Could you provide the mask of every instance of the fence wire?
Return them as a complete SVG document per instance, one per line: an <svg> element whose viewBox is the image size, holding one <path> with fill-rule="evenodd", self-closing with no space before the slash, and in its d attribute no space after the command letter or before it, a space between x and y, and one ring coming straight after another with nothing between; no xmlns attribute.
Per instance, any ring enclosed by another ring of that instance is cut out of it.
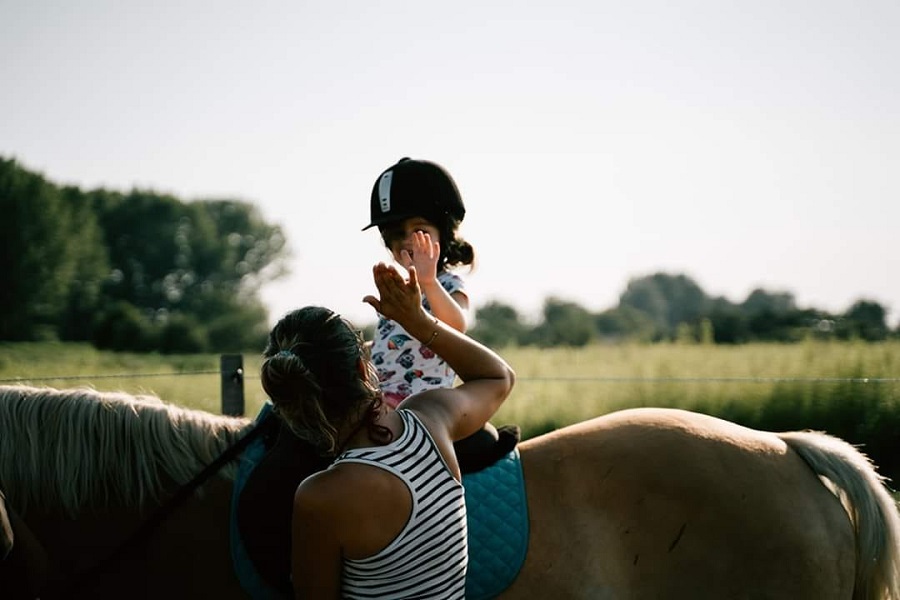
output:
<svg viewBox="0 0 900 600"><path fill-rule="evenodd" d="M27 381L71 381L84 380L109 379L167 377L194 375L218 375L222 372L219 370L199 370L197 371L187 371L163 373L129 373L119 374L85 375L49 376L34 376L0 379L0 384L7 383L19 383Z"/></svg>
<svg viewBox="0 0 900 600"><path fill-rule="evenodd" d="M900 377L846 378L816 377L626 377L604 376L551 376L549 377L517 377L516 382L633 383L805 383L820 383L885 384L900 383ZM20 383L26 381L70 381L103 379L167 377L201 375L220 375L222 370L199 370L170 373L133 373L94 375L41 376L0 379L0 384L9 383ZM245 379L259 379L258 375L244 375Z"/></svg>
<svg viewBox="0 0 900 600"><path fill-rule="evenodd" d="M530 378L517 376L516 381L551 382L589 382L612 383L764 383L858 383L862 384L875 383L900 383L900 378L839 378L817 377L681 377L538 377Z"/></svg>

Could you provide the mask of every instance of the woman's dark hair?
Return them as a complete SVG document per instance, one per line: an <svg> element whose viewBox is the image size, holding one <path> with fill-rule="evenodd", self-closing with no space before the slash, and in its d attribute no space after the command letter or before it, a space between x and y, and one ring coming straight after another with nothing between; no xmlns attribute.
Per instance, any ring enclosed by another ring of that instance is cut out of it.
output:
<svg viewBox="0 0 900 600"><path fill-rule="evenodd" d="M261 369L262 385L280 416L296 435L314 445L322 455L334 455L340 451L347 439L339 439L339 431L346 425L357 422L368 429L371 438L382 443L392 441L391 430L375 423L382 401L377 374L368 356L368 350L360 334L345 320L327 308L311 306L291 311L279 321L270 332Z"/></svg>

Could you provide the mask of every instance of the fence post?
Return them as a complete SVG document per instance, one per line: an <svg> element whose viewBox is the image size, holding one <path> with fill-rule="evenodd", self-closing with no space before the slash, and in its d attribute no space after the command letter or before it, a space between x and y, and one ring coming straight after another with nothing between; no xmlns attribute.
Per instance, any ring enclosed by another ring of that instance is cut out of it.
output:
<svg viewBox="0 0 900 600"><path fill-rule="evenodd" d="M242 354L222 354L220 360L222 414L232 416L244 416L245 404L243 383L244 378Z"/></svg>

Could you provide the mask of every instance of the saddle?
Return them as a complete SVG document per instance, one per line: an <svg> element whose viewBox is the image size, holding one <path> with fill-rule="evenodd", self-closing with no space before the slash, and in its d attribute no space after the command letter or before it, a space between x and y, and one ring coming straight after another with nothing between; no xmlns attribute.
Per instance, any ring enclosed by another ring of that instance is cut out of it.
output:
<svg viewBox="0 0 900 600"><path fill-rule="evenodd" d="M265 585L273 592L272 596L292 597L293 592L290 580L291 526L294 492L301 481L310 475L327 467L332 460L317 455L310 444L297 437L266 404L256 421L261 429L260 436L245 452L256 456L246 458L256 464L240 487L234 500L234 523L236 538L242 541L241 559L249 561ZM520 439L520 432L518 426L505 426L498 429L488 426L470 437L457 443L457 455L462 473L476 473L510 454Z"/></svg>

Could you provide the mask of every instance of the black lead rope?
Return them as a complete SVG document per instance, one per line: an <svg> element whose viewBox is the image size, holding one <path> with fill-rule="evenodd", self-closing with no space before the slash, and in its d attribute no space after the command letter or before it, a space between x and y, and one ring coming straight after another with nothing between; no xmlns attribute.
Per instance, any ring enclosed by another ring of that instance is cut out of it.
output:
<svg viewBox="0 0 900 600"><path fill-rule="evenodd" d="M167 518L197 490L205 482L228 463L235 459L247 446L269 427L264 427L264 423L258 423L247 434L226 450L191 480L176 491L165 504L160 505L138 528L115 549L97 563L68 579L64 579L55 585L51 583L41 595L51 599L57 593L65 597L71 597L102 573L110 568L147 539L157 526Z"/></svg>

